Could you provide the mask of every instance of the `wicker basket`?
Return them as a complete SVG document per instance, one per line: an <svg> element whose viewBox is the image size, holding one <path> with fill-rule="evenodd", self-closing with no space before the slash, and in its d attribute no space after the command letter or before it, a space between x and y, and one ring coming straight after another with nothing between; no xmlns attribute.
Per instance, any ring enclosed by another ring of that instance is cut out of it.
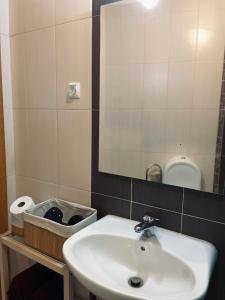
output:
<svg viewBox="0 0 225 300"><path fill-rule="evenodd" d="M33 209L27 210L24 214L24 240L26 244L58 260L63 261L62 247L65 241L72 235L85 227L89 225L97 220L97 210L83 206L73 203L67 202L63 200L57 199L51 199L35 206ZM80 222L75 225L70 226L62 225L47 219L43 218L46 212L52 207L56 207L60 208L64 215L63 220L64 223L67 223L70 218L74 215L81 215L84 219Z"/></svg>

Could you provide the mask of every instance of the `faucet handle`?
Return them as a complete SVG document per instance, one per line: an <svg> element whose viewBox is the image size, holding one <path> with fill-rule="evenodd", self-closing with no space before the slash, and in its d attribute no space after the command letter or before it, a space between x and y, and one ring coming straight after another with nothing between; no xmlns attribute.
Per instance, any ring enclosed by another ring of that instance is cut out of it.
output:
<svg viewBox="0 0 225 300"><path fill-rule="evenodd" d="M156 217L153 213L147 213L143 216L143 220L144 222L153 223L159 221L160 219Z"/></svg>

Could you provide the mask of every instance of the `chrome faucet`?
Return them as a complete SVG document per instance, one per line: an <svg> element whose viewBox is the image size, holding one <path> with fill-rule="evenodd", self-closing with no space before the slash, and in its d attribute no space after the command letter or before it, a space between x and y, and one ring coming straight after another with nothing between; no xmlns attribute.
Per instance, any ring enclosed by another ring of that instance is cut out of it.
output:
<svg viewBox="0 0 225 300"><path fill-rule="evenodd" d="M134 227L135 232L138 233L142 233L142 237L145 238L149 238L153 236L154 234L154 227L156 222L160 220L151 214L147 214L147 212L143 217L143 221Z"/></svg>

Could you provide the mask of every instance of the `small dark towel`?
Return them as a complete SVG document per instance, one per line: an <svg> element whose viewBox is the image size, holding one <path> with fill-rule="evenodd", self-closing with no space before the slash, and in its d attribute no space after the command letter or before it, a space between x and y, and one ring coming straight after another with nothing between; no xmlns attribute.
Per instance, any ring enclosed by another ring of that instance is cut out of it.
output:
<svg viewBox="0 0 225 300"><path fill-rule="evenodd" d="M55 275L55 276L45 283L35 292L33 294L30 298L30 300L63 300L64 296L63 291L63 281L60 275L56 274Z"/></svg>
<svg viewBox="0 0 225 300"><path fill-rule="evenodd" d="M47 281L48 281L55 276L55 273L51 270L39 264L35 264L35 265L24 271L15 277L12 282L10 286L7 295L8 293L8 300L29 300L32 294L42 285Z"/></svg>

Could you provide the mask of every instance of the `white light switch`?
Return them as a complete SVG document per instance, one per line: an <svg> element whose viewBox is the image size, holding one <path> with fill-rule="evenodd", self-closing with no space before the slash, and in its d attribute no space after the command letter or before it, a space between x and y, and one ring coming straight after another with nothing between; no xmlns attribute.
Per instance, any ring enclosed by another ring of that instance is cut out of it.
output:
<svg viewBox="0 0 225 300"><path fill-rule="evenodd" d="M80 99L81 95L81 92L80 83L74 82L70 83L68 85L67 102L71 102L75 99Z"/></svg>

